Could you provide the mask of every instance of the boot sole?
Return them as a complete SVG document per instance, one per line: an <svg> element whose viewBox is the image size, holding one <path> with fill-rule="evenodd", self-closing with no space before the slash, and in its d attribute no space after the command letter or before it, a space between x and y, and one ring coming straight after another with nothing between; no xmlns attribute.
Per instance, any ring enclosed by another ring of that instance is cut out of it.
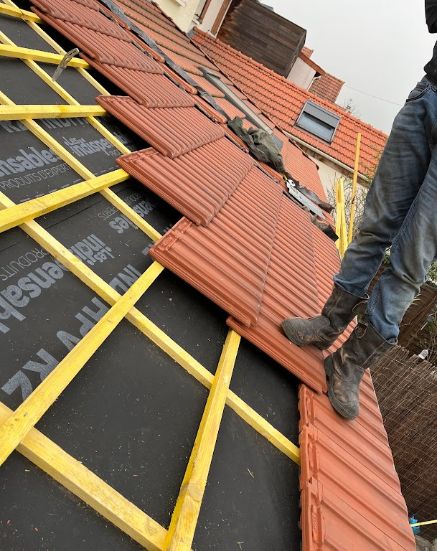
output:
<svg viewBox="0 0 437 551"><path fill-rule="evenodd" d="M324 363L325 372L328 386L328 397L333 408L340 416L346 420L353 420L358 417L359 413L353 412L344 407L342 403L337 400L330 386L330 381L333 375L333 371L332 358L329 356Z"/></svg>
<svg viewBox="0 0 437 551"><path fill-rule="evenodd" d="M283 322L281 325L283 332L288 339L294 344L299 347L310 346L314 346L320 350L325 350L330 347L332 343L324 344L323 343L309 342L302 341L299 337L297 332L294 331L287 327L286 322Z"/></svg>

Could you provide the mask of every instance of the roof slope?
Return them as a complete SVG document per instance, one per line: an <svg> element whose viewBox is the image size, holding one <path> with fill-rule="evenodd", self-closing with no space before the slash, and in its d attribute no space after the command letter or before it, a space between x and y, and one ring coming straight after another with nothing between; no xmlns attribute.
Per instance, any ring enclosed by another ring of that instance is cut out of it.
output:
<svg viewBox="0 0 437 551"><path fill-rule="evenodd" d="M354 166L356 134L362 132L360 172L365 175L372 173L387 139L387 135L354 117L343 109L299 87L238 51L202 31L196 30L193 40L224 73L279 127L351 168ZM341 117L340 122L332 143L329 144L307 132L294 126L307 100L311 100Z"/></svg>
<svg viewBox="0 0 437 551"><path fill-rule="evenodd" d="M207 119L194 88L190 95L171 82L165 84L165 95L154 83L157 76L173 80L164 64L140 49L132 60L129 55L137 39L131 34L132 42L118 36L118 19L112 14L101 28L96 30L92 19L76 17L84 14L84 0L67 2L61 14L56 11L57 0L33 0L42 10L40 16L73 42L82 41L95 69L103 73L119 88L129 87L130 98L104 97L99 100L114 115L155 146L124 156L117 161L140 181L186 215L153 246L151 254L167 267L211 299L231 315L228 324L292 372L316 392L324 392L323 353L313 348L299 349L284 338L279 323L287 315L315 315L330 293L332 274L338 269L339 259L334 244L311 223L310 215L285 196L277 182L256 166L252 159L222 134L223 126ZM414 542L408 522L406 507L400 491L371 379L368 373L363 382L361 402L362 412L358 421L349 424L336 416L338 442L326 435L326 428L320 428L315 417L317 401L326 402L326 397L319 396L304 385L302 392L314 397L313 409L303 395L301 399L302 492L303 550L348 549L354 544L355 551L414 550ZM196 75L196 65L203 56L148 2L132 3L143 24L167 44L166 48L189 67L191 74ZM379 469L369 467L368 456L375 456L374 447L378 447L386 461ZM357 457L353 444L362 441L363 452ZM105 11L95 0L86 0L86 4ZM372 529L372 539L362 536ZM313 167L312 163L302 156L303 163ZM179 98L169 106L168 97ZM123 76L132 78L129 84L122 80ZM300 154L298 149L291 145L293 154ZM375 527L383 516L383 526ZM217 115L207 112L214 121Z"/></svg>

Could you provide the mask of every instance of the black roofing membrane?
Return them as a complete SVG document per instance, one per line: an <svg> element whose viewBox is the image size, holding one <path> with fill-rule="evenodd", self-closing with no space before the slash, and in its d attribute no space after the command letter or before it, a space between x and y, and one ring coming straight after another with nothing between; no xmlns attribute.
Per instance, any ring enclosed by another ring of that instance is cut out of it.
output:
<svg viewBox="0 0 437 551"><path fill-rule="evenodd" d="M138 303L138 308L158 326L212 373L215 373L227 334L226 320L227 314L182 280L170 272L166 270L152 286L147 294Z"/></svg>
<svg viewBox="0 0 437 551"><path fill-rule="evenodd" d="M92 105L96 104L95 97L101 93L84 77L75 68L67 67L61 73L57 80L58 84L62 86L70 95L82 105ZM54 64L39 63L40 67L44 69L49 75L53 76L58 66Z"/></svg>
<svg viewBox="0 0 437 551"><path fill-rule="evenodd" d="M0 191L13 201L18 203L38 197L83 181L82 177L71 168L19 121L0 121ZM83 118L68 118L66 119L40 119L38 124L61 143L78 160L97 176L119 168L115 161L120 153ZM135 139L133 134L118 127L117 136L124 145L133 150L144 147L144 142ZM102 117L102 121L111 130L116 127L113 119L107 121ZM143 188L145 193L151 194L142 185L135 182L139 194ZM165 205L161 200L160 204Z"/></svg>
<svg viewBox="0 0 437 551"><path fill-rule="evenodd" d="M36 243L20 229L14 229L2 234L0 241L0 333L2 356L0 375L0 400L10 407L15 409L68 352L70 347L82 337L85 333L107 309L107 305Z"/></svg>
<svg viewBox="0 0 437 551"><path fill-rule="evenodd" d="M25 458L16 453L5 462L0 471L0 490L2 498L0 502L0 549L7 551L97 551L103 550L120 551L139 551L142 547L90 508Z"/></svg>
<svg viewBox="0 0 437 551"><path fill-rule="evenodd" d="M128 322L124 321L104 343L38 425L40 430L143 510L164 526L168 526L195 438L207 397L206 389Z"/></svg>
<svg viewBox="0 0 437 551"><path fill-rule="evenodd" d="M42 142L35 136L19 121L0 121L0 191L13 201L19 203L57 190L79 182L83 179ZM40 121L44 129L44 121Z"/></svg>
<svg viewBox="0 0 437 551"><path fill-rule="evenodd" d="M292 374L246 340L242 339L231 382L230 388L276 428L297 445L298 441L298 381Z"/></svg>
<svg viewBox="0 0 437 551"><path fill-rule="evenodd" d="M6 34L9 39L17 46L39 50L52 53L56 53L54 49L41 37L33 30L30 27L26 22L9 16L0 15L0 31Z"/></svg>
<svg viewBox="0 0 437 551"><path fill-rule="evenodd" d="M122 321L37 425L40 430L160 523L167 528L207 398L207 390L127 321ZM15 409L107 310L108 305L22 231L16 228L0 235L0 337L1 341L0 400ZM226 407L195 538L195 551L272 551L298 548L299 468ZM0 550L135 550L140 546L15 452L0 470ZM39 218L38 222L122 295L152 262L148 252L152 240L98 193ZM136 307L214 374L227 333L226 313L166 269L138 302ZM34 198L83 180L18 122L0 121L0 190L17 203ZM297 382L291 375L247 342L241 344L230 388L297 444ZM96 175L117 169L116 158L121 154L84 119L36 121ZM20 60L0 58L0 89L18 104L66 104ZM163 235L181 215L135 180L130 179L111 189ZM0 16L0 29L20 46L53 51L22 21ZM75 70L68 67L58 81L82 104L94 104L98 91ZM132 151L148 146L112 117L98 118ZM97 77L112 92L120 91L103 78ZM56 66L40 64L51 75ZM29 4L21 1L20 6L29 9ZM67 50L71 43L61 41Z"/></svg>
<svg viewBox="0 0 437 551"><path fill-rule="evenodd" d="M16 59L0 57L1 91L9 97L14 103L22 105L56 105L67 104L64 100L45 83L30 69L25 64L21 59Z"/></svg>
<svg viewBox="0 0 437 551"><path fill-rule="evenodd" d="M298 528L299 512L299 468L248 425L230 409L226 408L224 414L195 535L193 547L195 551L273 551L298 550L300 537Z"/></svg>

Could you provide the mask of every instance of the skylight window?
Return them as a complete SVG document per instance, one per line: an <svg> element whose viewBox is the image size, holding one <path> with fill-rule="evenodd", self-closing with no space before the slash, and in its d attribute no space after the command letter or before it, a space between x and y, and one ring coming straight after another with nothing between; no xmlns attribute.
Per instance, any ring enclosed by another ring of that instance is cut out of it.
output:
<svg viewBox="0 0 437 551"><path fill-rule="evenodd" d="M302 111L296 123L296 126L303 129L317 137L331 144L340 120L340 117L330 112L318 105L310 101L307 101L304 106Z"/></svg>

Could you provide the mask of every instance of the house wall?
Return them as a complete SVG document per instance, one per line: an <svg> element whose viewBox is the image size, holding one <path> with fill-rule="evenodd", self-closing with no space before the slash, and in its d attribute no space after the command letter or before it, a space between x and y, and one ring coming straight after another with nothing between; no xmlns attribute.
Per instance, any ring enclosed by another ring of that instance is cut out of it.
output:
<svg viewBox="0 0 437 551"><path fill-rule="evenodd" d="M287 79L301 87L307 90L311 85L316 74L315 70L298 57L295 62L287 78Z"/></svg>
<svg viewBox="0 0 437 551"><path fill-rule="evenodd" d="M339 177L343 177L347 180L352 180L352 173L344 170L320 156L316 156L311 151L307 150L308 155L319 167L318 173L327 197L331 203L335 196L335 183ZM368 184L364 186L364 182L359 180L358 183L358 189L368 189Z"/></svg>
<svg viewBox="0 0 437 551"><path fill-rule="evenodd" d="M201 0L155 0L156 3L168 17L170 17L174 22L183 32L187 32L191 29L194 17ZM221 4L223 0L218 1Z"/></svg>
<svg viewBox="0 0 437 551"><path fill-rule="evenodd" d="M221 8L224 3L224 0L211 0L203 20L200 26L200 30L207 32L211 32L213 26L215 22ZM224 18L226 14L222 17Z"/></svg>
<svg viewBox="0 0 437 551"><path fill-rule="evenodd" d="M305 42L306 30L301 27L277 14L269 8L255 0L233 0L230 8L218 33L218 38L232 47L279 74L286 77L290 71Z"/></svg>

